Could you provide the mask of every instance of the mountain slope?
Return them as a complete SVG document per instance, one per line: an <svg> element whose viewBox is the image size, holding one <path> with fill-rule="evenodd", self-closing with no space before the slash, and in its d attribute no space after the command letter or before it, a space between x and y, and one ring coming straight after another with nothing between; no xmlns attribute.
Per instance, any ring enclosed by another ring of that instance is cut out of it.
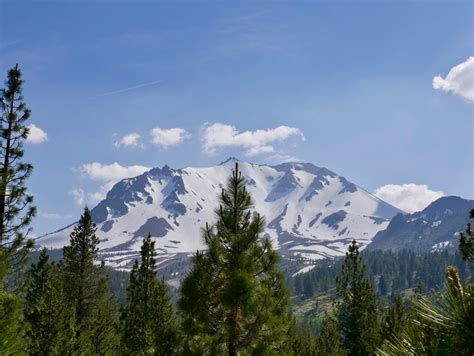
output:
<svg viewBox="0 0 474 356"><path fill-rule="evenodd" d="M355 238L363 245L367 245L375 234L386 227L390 219L400 211L328 169L320 168L308 163L288 163L272 166L239 162L239 168L247 179L248 189L254 198L256 210L267 218L267 228L265 234L286 257L320 258L343 255L350 241ZM153 169L139 176L120 181L108 192L107 197L92 210L93 217L98 226L98 234L101 239L101 251L109 263L117 267L126 267L139 250L143 238L150 232L155 239L161 261L184 254L188 254L203 248L200 231L206 222L214 223L214 211L218 204L218 195L238 160L231 158L217 166L205 168L193 168L173 169L167 166ZM60 247L67 243L72 226L39 238L38 244L48 247Z"/></svg>
<svg viewBox="0 0 474 356"><path fill-rule="evenodd" d="M408 249L417 252L425 252L444 249L458 249L458 233L465 230L468 219L469 211L474 208L474 200L468 200L453 196L441 198L432 203L422 211L404 215L399 214L394 217L388 226L386 230L378 232L372 242L368 247L369 250L396 250Z"/></svg>

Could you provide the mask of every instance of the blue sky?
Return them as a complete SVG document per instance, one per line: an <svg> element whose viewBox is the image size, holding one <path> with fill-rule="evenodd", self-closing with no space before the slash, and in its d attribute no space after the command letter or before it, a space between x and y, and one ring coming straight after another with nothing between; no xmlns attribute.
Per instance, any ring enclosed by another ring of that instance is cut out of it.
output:
<svg viewBox="0 0 474 356"><path fill-rule="evenodd" d="M472 2L242 2L162 2L0 1L0 71L4 77L8 69L18 62L24 73L26 102L33 112L31 120L39 137L26 145L26 159L35 165L34 173L28 183L39 210L33 225L35 234L40 235L73 222L86 202L92 206L119 177L166 164L174 167L214 165L232 155L255 163L274 163L286 160L302 160L326 167L407 210L416 208L407 204L408 197L422 205L443 194L473 198L473 84L474 26ZM432 79L439 79L434 89Z"/></svg>

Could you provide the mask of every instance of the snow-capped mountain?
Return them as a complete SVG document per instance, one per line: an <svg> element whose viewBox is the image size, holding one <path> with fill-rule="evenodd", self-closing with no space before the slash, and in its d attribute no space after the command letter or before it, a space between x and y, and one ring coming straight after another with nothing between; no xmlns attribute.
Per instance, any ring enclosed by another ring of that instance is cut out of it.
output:
<svg viewBox="0 0 474 356"><path fill-rule="evenodd" d="M255 202L255 210L266 217L267 227L264 235L271 239L282 255L290 258L301 257L314 259L343 255L352 239L356 239L363 245L367 245L378 231L385 229L391 219L399 210L326 168L320 168L308 163L286 163L274 166L253 164L239 161L239 167L247 181L247 187ZM173 169L168 166L153 169L141 175L118 182L92 211L93 218L98 227L97 233L101 240L100 248L108 263L116 267L127 267L139 250L144 236L150 233L154 236L161 261L191 253L204 248L200 230L207 221L212 224L215 220L214 211L218 204L218 194L224 186L237 161L234 157L216 166L207 168L193 168ZM36 240L39 245L56 249L68 243L73 224L61 230L44 236Z"/></svg>

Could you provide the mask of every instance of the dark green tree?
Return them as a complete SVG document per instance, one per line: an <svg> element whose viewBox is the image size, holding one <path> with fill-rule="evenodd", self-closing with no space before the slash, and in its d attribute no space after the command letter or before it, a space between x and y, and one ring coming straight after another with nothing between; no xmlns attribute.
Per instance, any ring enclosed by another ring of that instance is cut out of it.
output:
<svg viewBox="0 0 474 356"><path fill-rule="evenodd" d="M385 276L383 275L381 275L379 281L379 292L381 296L383 296L387 295L388 291L388 288Z"/></svg>
<svg viewBox="0 0 474 356"><path fill-rule="evenodd" d="M465 233L461 233L460 236L460 243L459 247L464 260L472 262L474 262L474 232L472 229L471 223L468 223L466 229ZM470 219L474 219L474 210L473 208L470 212Z"/></svg>
<svg viewBox="0 0 474 356"><path fill-rule="evenodd" d="M389 340L393 339L402 333L405 329L408 323L408 319L407 312L402 299L400 295L396 295L393 301L390 305L386 312L382 325L381 332L381 336L383 340Z"/></svg>
<svg viewBox="0 0 474 356"><path fill-rule="evenodd" d="M303 288L304 294L307 298L311 298L314 294L314 287L313 282L311 278L311 275L307 273L305 273L303 279Z"/></svg>
<svg viewBox="0 0 474 356"><path fill-rule="evenodd" d="M104 263L97 264L99 238L96 235L96 227L93 222L90 210L86 207L83 214L70 236L70 245L64 247L62 260L60 266L65 301L75 312L76 339L77 353L92 353L95 349L104 347L98 344L95 335L98 325L103 325L99 319L102 304L105 300L108 292ZM119 316L112 313L107 315L109 324L115 325ZM109 340L106 335L102 335L98 340ZM109 312L115 310L111 308Z"/></svg>
<svg viewBox="0 0 474 356"><path fill-rule="evenodd" d="M323 320L320 332L316 339L315 348L315 355L322 356L337 356L344 355L347 353L342 346L340 334L338 328L338 321L334 317L330 315L326 315Z"/></svg>
<svg viewBox="0 0 474 356"><path fill-rule="evenodd" d="M63 298L61 282L59 278L57 267L54 263L50 263L47 250L43 249L40 254L38 262L32 265L27 275L27 288L24 306L24 313L27 324L26 341L29 355L46 355L63 353L67 353L72 350L72 341L74 334L74 314L72 308L69 309Z"/></svg>
<svg viewBox="0 0 474 356"><path fill-rule="evenodd" d="M140 263L136 260L131 273L129 285L127 289L127 305L123 312L123 342L129 354L140 355L171 355L177 350L177 335L176 322L166 283L157 279L157 271L155 261L156 253L154 244L149 233L141 248L141 259Z"/></svg>
<svg viewBox="0 0 474 356"><path fill-rule="evenodd" d="M260 238L265 226L263 217L251 210L253 206L251 197L245 188L245 181L237 165L220 196L220 206L216 210L217 224L212 227L207 224L203 232L203 237L208 250L204 252L197 252L193 260L193 268L182 284L179 306L182 312L184 332L188 335L190 352L213 354L227 353L232 356L242 353L269 354L273 352L285 352L287 333L291 327L288 315L288 293L283 283L283 275L277 270L278 255L273 249L269 240Z"/></svg>
<svg viewBox="0 0 474 356"><path fill-rule="evenodd" d="M1 90L0 97L1 115L1 136L2 140L0 148L0 248L8 252L11 258L20 258L25 257L27 251L32 245L32 241L25 241L29 231L28 227L36 211L32 205L33 197L28 194L25 182L30 175L33 168L31 164L22 161L24 153L23 144L29 133L26 123L30 116L30 110L26 108L22 94L22 73L17 65L8 71L6 88Z"/></svg>
<svg viewBox="0 0 474 356"><path fill-rule="evenodd" d="M22 338L24 330L22 323L23 317L21 303L18 297L4 290L2 285L0 283L0 355L8 355L21 354L24 348L24 344ZM0 249L0 281L2 280L8 268L8 254Z"/></svg>
<svg viewBox="0 0 474 356"><path fill-rule="evenodd" d="M348 250L342 268L341 275L337 277L337 295L339 299L337 305L338 313L339 329L342 336L342 343L344 347L350 355L365 355L372 354L375 350L379 341L379 336L377 312L377 304L375 294L366 273L366 267L361 258L356 241L353 241Z"/></svg>

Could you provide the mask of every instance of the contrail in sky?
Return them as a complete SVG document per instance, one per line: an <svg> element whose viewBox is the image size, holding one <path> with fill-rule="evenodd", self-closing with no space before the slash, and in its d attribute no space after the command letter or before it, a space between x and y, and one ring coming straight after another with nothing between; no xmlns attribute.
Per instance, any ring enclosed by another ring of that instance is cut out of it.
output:
<svg viewBox="0 0 474 356"><path fill-rule="evenodd" d="M155 81L141 84L126 88L113 91L101 94L99 94L93 97L95 98L107 96L124 92L129 91L140 88L153 85L158 83L162 82L160 79L159 81Z"/></svg>

